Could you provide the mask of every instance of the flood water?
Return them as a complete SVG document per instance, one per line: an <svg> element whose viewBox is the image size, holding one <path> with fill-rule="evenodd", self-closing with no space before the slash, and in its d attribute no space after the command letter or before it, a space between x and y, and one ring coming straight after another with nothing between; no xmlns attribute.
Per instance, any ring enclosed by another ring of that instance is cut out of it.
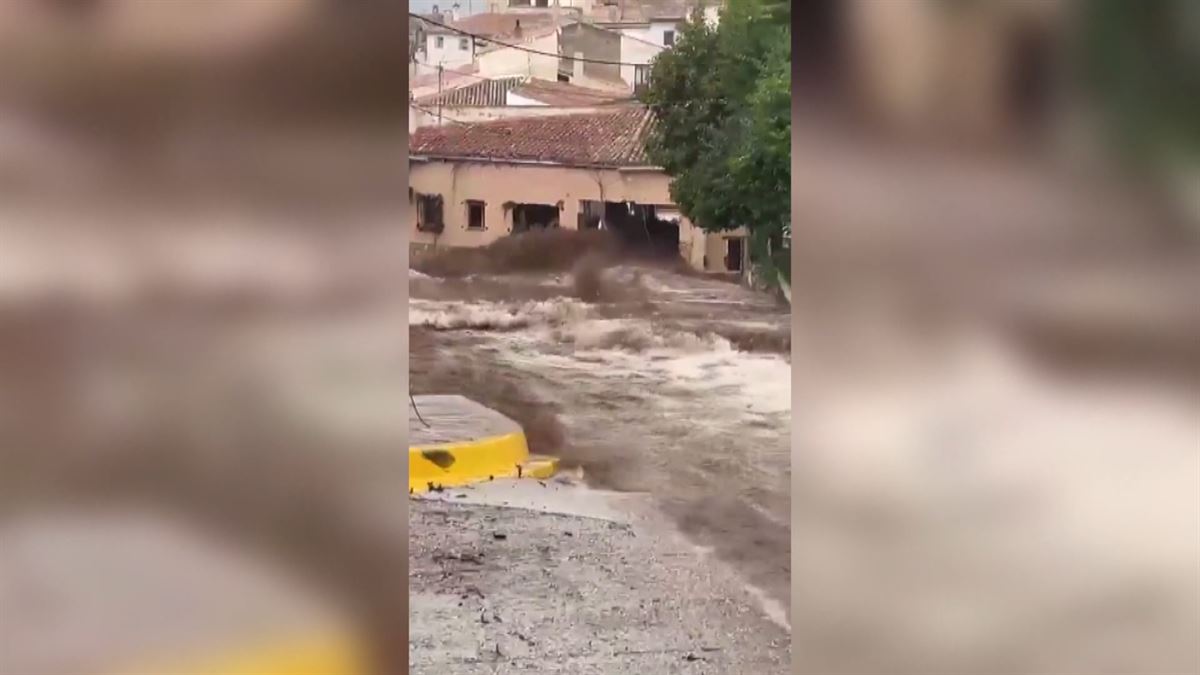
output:
<svg viewBox="0 0 1200 675"><path fill-rule="evenodd" d="M443 281L414 272L410 278L410 384L415 393L464 393L517 419L526 427L533 451L557 455L569 466L582 468L585 479L597 487L647 493L695 541L736 566L746 581L781 606L787 606L790 577L789 517L791 406L790 326L787 305L729 282L648 267L618 266L601 272L608 301L583 302L569 273L516 274ZM487 301L469 289L488 286Z"/></svg>

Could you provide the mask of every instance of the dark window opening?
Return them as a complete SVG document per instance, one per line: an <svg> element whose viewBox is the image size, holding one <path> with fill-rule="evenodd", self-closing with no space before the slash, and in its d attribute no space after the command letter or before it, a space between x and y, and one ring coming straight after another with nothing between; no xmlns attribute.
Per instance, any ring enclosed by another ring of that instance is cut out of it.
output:
<svg viewBox="0 0 1200 675"><path fill-rule="evenodd" d="M549 0L536 0L536 6L540 8L545 8L549 7Z"/></svg>
<svg viewBox="0 0 1200 675"><path fill-rule="evenodd" d="M603 202L588 200L581 200L578 218L578 229L598 229L604 216L605 210L605 205Z"/></svg>
<svg viewBox="0 0 1200 675"><path fill-rule="evenodd" d="M443 199L441 195L427 195L421 194L417 196L418 216L418 231L438 233L442 232L444 228L443 213Z"/></svg>
<svg viewBox="0 0 1200 675"><path fill-rule="evenodd" d="M727 248L727 254L725 258L725 267L727 271L736 272L742 271L744 253L743 246L744 242L742 238L738 237L726 238Z"/></svg>
<svg viewBox="0 0 1200 675"><path fill-rule="evenodd" d="M443 47L444 42L444 38L440 36L439 36L435 38L435 47L439 49Z"/></svg>
<svg viewBox="0 0 1200 675"><path fill-rule="evenodd" d="M669 47L674 46L675 42L675 31L669 30L664 32L663 37L664 45Z"/></svg>
<svg viewBox="0 0 1200 675"><path fill-rule="evenodd" d="M571 79L570 76L560 72L557 75L557 82L569 83Z"/></svg>
<svg viewBox="0 0 1200 675"><path fill-rule="evenodd" d="M467 38L460 38L459 42L459 46L460 50L465 51L469 50L469 42Z"/></svg>
<svg viewBox="0 0 1200 675"><path fill-rule="evenodd" d="M513 206L513 226L511 231L515 234L536 229L546 229L559 227L559 209L556 205L521 203Z"/></svg>
<svg viewBox="0 0 1200 675"><path fill-rule="evenodd" d="M658 219L656 215L654 206L635 203L619 202L605 202L602 207L603 229L611 231L621 242L630 255L654 258L673 258L679 256L679 228L677 223Z"/></svg>
<svg viewBox="0 0 1200 675"><path fill-rule="evenodd" d="M476 201L472 200L467 202L467 214L468 216L467 229L472 230L481 230L485 229L485 203L481 201Z"/></svg>

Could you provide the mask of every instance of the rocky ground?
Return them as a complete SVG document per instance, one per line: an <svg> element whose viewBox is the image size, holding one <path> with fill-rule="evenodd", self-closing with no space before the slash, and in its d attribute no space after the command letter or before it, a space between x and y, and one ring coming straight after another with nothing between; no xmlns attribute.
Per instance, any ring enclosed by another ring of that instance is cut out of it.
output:
<svg viewBox="0 0 1200 675"><path fill-rule="evenodd" d="M790 637L787 628L763 615L762 607L733 569L714 560L711 552L695 547L654 514L653 507L640 496L604 494L558 481L498 482L410 502L410 525L413 536L410 551L410 672L459 674L512 672L563 673L790 673Z"/></svg>

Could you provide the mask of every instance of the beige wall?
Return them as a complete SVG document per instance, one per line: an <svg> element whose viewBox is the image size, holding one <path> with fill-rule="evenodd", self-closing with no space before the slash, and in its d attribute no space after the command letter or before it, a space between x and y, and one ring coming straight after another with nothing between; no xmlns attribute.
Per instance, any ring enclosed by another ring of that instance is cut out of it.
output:
<svg viewBox="0 0 1200 675"><path fill-rule="evenodd" d="M445 230L438 235L419 231L416 226L416 203L411 201L408 209L410 242L419 246L456 247L483 246L511 233L513 215L502 206L506 202L555 204L561 202L560 223L565 228L576 228L581 200L612 201L630 201L645 204L670 205L669 177L660 171L642 170L585 169L557 166L428 161L411 163L410 186L414 193L443 195ZM707 250L713 246L720 247L720 255L709 257L707 271L723 271L724 246L721 235L706 235L685 219L680 222L680 253L695 269L705 269L704 262ZM486 228L481 231L467 230L467 200L484 200Z"/></svg>
<svg viewBox="0 0 1200 675"><path fill-rule="evenodd" d="M553 81L557 78L558 68L558 57L553 55L558 53L558 36L554 32L540 37L521 42L523 47L552 55L534 54L527 51L504 47L477 54L476 58L478 63L480 76L492 78L522 75Z"/></svg>

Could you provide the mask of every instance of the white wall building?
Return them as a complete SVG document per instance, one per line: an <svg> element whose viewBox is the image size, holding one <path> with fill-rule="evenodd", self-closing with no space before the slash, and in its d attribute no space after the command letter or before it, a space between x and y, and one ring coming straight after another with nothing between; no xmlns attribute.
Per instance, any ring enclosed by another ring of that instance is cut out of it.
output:
<svg viewBox="0 0 1200 675"><path fill-rule="evenodd" d="M449 31L433 28L425 33L425 51L419 56L424 64L433 66L454 67L470 63L475 59L476 51L476 46L471 38Z"/></svg>
<svg viewBox="0 0 1200 675"><path fill-rule="evenodd" d="M539 35L533 36L519 43L520 48L497 46L480 50L476 55L479 76L490 78L506 77L520 75L542 79L555 80L558 69L558 36L551 28ZM532 53L536 51L543 54Z"/></svg>
<svg viewBox="0 0 1200 675"><path fill-rule="evenodd" d="M649 70L649 65L654 58L666 48L661 44L656 44L643 39L622 33L620 39L620 60L624 65L620 66L622 80L634 89L645 83Z"/></svg>

